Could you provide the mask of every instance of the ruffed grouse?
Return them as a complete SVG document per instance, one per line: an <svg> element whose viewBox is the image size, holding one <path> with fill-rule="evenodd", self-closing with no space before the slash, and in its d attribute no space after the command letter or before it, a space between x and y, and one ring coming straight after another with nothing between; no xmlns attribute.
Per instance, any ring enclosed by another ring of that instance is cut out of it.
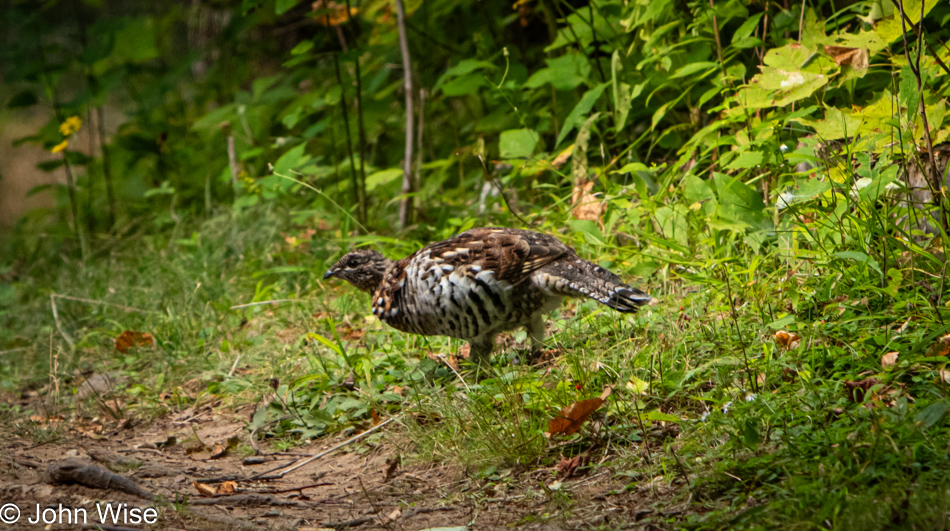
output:
<svg viewBox="0 0 950 531"><path fill-rule="evenodd" d="M362 249L348 253L327 271L324 278L341 278L373 296L373 313L381 320L400 331L425 335L442 335L468 340L471 344L471 360L481 365L487 361L498 333L521 327L526 327L535 348L540 347L544 334L542 315L558 307L564 297L588 297L621 312L633 312L652 298L638 289L623 284L617 275L578 257L574 250L552 236L525 230L506 228L474 228L443 241L430 244L402 260L392 261L375 251Z"/></svg>

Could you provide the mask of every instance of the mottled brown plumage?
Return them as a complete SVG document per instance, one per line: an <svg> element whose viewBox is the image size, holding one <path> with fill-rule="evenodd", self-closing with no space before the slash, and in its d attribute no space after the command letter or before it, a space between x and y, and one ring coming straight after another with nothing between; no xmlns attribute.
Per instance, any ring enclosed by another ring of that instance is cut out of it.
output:
<svg viewBox="0 0 950 531"><path fill-rule="evenodd" d="M652 299L646 293L626 285L614 274L577 256L575 251L552 236L525 230L506 228L475 228L440 242L433 243L398 261L392 261L371 250L357 250L346 255L326 273L325 278L340 277L373 296L373 313L392 327L405 332L427 335L443 335L469 340L473 360L481 364L488 359L497 333L525 326L535 347L540 347L544 332L542 315L558 307L564 297L589 297L620 312L632 312Z"/></svg>

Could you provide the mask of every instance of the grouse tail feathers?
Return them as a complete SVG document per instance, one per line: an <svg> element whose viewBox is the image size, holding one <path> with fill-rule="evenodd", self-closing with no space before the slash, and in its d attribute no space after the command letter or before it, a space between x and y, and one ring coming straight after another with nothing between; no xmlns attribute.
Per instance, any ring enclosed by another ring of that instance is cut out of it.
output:
<svg viewBox="0 0 950 531"><path fill-rule="evenodd" d="M545 272L554 277L552 285L555 291L569 297L584 297L593 299L617 311L624 313L629 313L637 311L638 307L648 303L653 299L650 295L636 288L624 284L618 276L609 271L584 260L578 259L572 262L561 262L545 268Z"/></svg>

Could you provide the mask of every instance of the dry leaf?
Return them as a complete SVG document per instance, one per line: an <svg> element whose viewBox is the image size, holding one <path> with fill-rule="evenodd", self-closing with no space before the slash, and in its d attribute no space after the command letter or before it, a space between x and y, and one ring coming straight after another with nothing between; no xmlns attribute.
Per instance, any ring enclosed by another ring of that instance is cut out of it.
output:
<svg viewBox="0 0 950 531"><path fill-rule="evenodd" d="M401 462L401 455L397 455L392 458L388 458L386 461L387 466L384 472L385 476L384 481L388 481L389 480L396 475L396 471Z"/></svg>
<svg viewBox="0 0 950 531"><path fill-rule="evenodd" d="M567 479L576 475L582 475L577 473L577 468L586 466L588 462L588 456L584 455L579 455L569 459L562 457L556 467L559 479Z"/></svg>
<svg viewBox="0 0 950 531"><path fill-rule="evenodd" d="M602 398L584 399L562 409L557 416L549 422L548 431L551 435L555 435L559 434L570 435L576 433L589 416L598 409L606 401Z"/></svg>
<svg viewBox="0 0 950 531"><path fill-rule="evenodd" d="M344 3L322 0L316 0L311 6L313 11L320 12L314 18L317 23L324 26L337 26L347 22L350 16L355 16L359 10L355 7L350 7L349 12L349 16L347 16L347 8Z"/></svg>
<svg viewBox="0 0 950 531"><path fill-rule="evenodd" d="M848 398L855 402L862 402L866 393L875 385L880 384L880 380L873 378L868 378L858 381L844 381L845 388L848 394Z"/></svg>
<svg viewBox="0 0 950 531"><path fill-rule="evenodd" d="M931 347L929 354L931 356L945 356L950 355L950 333L939 338L937 342Z"/></svg>
<svg viewBox="0 0 950 531"><path fill-rule="evenodd" d="M573 216L577 219L582 220L598 221L603 211L603 204L591 191L594 184L592 180L584 184L575 186L572 195Z"/></svg>
<svg viewBox="0 0 950 531"><path fill-rule="evenodd" d="M215 489L209 485L195 481L193 484L194 488L203 496L213 496L217 493Z"/></svg>
<svg viewBox="0 0 950 531"><path fill-rule="evenodd" d="M574 148L574 144L572 144L558 154L556 158L551 163L554 168L559 168L564 165L564 164L573 152Z"/></svg>
<svg viewBox="0 0 950 531"><path fill-rule="evenodd" d="M895 352L890 352L883 355L881 359L881 364L883 368L887 368L892 366L896 364L899 354L898 352L894 351Z"/></svg>
<svg viewBox="0 0 950 531"><path fill-rule="evenodd" d="M219 485L215 490L215 494L223 495L234 494L237 490L237 483L233 481L225 481Z"/></svg>
<svg viewBox="0 0 950 531"><path fill-rule="evenodd" d="M945 369L939 369L938 373L941 379L944 383L950 384L950 371L949 371Z"/></svg>
<svg viewBox="0 0 950 531"><path fill-rule="evenodd" d="M124 331L115 339L115 349L120 352L125 353L131 348L150 345L154 343L154 338L152 334L133 331Z"/></svg>
<svg viewBox="0 0 950 531"><path fill-rule="evenodd" d="M800 336L794 333L783 330L780 330L775 333L773 337L779 345L788 350L795 349L800 343Z"/></svg>
<svg viewBox="0 0 950 531"><path fill-rule="evenodd" d="M371 417L372 421L372 425L375 426L379 424L380 422L380 418L378 414L376 413L375 409L371 409L370 412Z"/></svg>
<svg viewBox="0 0 950 531"><path fill-rule="evenodd" d="M869 53L867 49L863 48L854 48L838 46L832 46L826 45L824 48L826 53L840 66L847 65L857 70L866 70L869 65Z"/></svg>
<svg viewBox="0 0 950 531"><path fill-rule="evenodd" d="M397 506L392 512L387 515L387 518L392 521L396 520L397 519L402 515L401 511Z"/></svg>
<svg viewBox="0 0 950 531"><path fill-rule="evenodd" d="M227 448L219 444L215 444L214 449L209 457L211 459L218 459L225 456L227 452Z"/></svg>

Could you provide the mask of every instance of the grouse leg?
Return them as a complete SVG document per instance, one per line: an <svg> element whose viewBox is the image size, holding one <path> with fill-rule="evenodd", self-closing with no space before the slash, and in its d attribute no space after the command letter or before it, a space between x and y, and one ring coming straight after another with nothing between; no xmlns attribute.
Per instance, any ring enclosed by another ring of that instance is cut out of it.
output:
<svg viewBox="0 0 950 531"><path fill-rule="evenodd" d="M490 366L490 361L491 353L494 347L494 334L487 337L472 339L470 342L470 353L469 360L480 370Z"/></svg>
<svg viewBox="0 0 950 531"><path fill-rule="evenodd" d="M531 346L533 353L537 353L543 350L545 330L545 325L542 313L538 312L531 316L529 324L525 328L531 340Z"/></svg>

